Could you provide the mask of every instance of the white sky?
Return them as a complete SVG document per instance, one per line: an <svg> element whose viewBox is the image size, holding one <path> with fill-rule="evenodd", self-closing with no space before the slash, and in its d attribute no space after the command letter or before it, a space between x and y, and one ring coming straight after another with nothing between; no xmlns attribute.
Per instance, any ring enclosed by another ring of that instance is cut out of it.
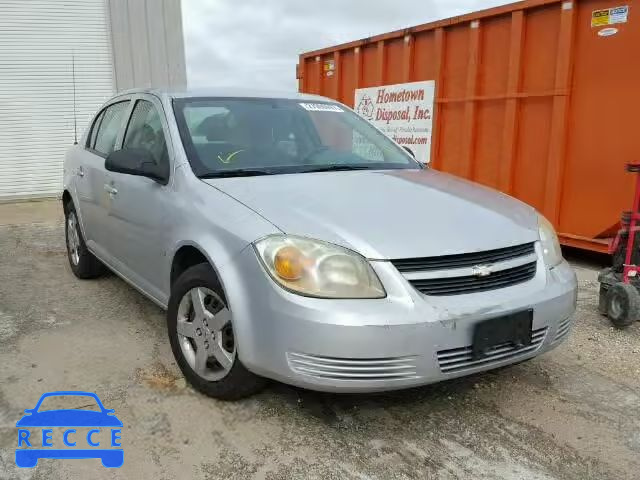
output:
<svg viewBox="0 0 640 480"><path fill-rule="evenodd" d="M295 68L300 53L462 14L507 3L503 0L246 0L182 0L188 82L190 86L229 86L281 90L297 90Z"/></svg>

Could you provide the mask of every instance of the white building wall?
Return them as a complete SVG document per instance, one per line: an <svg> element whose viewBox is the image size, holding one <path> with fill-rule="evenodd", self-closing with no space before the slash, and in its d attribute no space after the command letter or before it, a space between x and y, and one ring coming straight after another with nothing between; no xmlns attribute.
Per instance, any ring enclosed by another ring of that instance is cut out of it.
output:
<svg viewBox="0 0 640 480"><path fill-rule="evenodd" d="M107 10L103 0L1 0L0 5L0 199L22 197L55 195L61 190L62 168L65 150L74 142L74 113L72 67L72 55L75 59L76 83L76 114L79 132L85 127L98 106L112 94L114 87Z"/></svg>
<svg viewBox="0 0 640 480"><path fill-rule="evenodd" d="M186 87L186 73L182 21L180 0L108 0L111 22L116 88L119 91L135 87L157 86L176 87Z"/></svg>
<svg viewBox="0 0 640 480"><path fill-rule="evenodd" d="M180 0L0 0L0 201L22 198L59 195L62 185L62 170L65 151L74 142L74 84L72 72L75 63L75 115L79 138L100 105L116 91L137 86L178 86L186 84Z"/></svg>

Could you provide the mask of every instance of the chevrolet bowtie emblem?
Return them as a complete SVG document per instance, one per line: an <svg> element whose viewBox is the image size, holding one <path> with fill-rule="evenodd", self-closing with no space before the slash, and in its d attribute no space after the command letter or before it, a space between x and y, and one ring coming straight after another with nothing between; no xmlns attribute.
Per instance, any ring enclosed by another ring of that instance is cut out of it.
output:
<svg viewBox="0 0 640 480"><path fill-rule="evenodd" d="M489 276L492 272L491 267L488 265L477 265L472 267L472 275L476 276L477 277L484 277Z"/></svg>

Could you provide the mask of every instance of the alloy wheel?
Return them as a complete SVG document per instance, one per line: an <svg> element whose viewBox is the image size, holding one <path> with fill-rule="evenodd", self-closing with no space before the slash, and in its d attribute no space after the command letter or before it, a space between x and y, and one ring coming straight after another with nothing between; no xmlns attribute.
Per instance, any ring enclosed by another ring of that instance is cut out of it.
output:
<svg viewBox="0 0 640 480"><path fill-rule="evenodd" d="M79 263L80 259L80 242L78 230L78 225L77 218L75 212L71 211L68 215L67 226L67 245L71 260L76 267Z"/></svg>
<svg viewBox="0 0 640 480"><path fill-rule="evenodd" d="M231 313L225 304L215 292L205 287L198 287L190 290L184 295L179 304L176 324L179 344L186 361L196 374L208 381L217 381L225 377L233 366L236 354L236 349L231 320Z"/></svg>

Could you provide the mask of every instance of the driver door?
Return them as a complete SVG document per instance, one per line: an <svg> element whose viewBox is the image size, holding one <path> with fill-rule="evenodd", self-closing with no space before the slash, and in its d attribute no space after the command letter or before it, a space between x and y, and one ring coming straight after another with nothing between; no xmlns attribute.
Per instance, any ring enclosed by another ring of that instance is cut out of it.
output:
<svg viewBox="0 0 640 480"><path fill-rule="evenodd" d="M164 259L167 249L174 201L171 175L166 185L146 177L114 172L108 172L107 188L111 197L109 217L110 243L109 248L116 260L116 269L146 293L162 304L166 304L168 292L163 292ZM121 149L142 149L149 152L157 164L169 164L167 170L171 172L172 158L172 149L169 141L168 128L161 101L151 95L139 95L133 98L134 104L123 136Z"/></svg>

